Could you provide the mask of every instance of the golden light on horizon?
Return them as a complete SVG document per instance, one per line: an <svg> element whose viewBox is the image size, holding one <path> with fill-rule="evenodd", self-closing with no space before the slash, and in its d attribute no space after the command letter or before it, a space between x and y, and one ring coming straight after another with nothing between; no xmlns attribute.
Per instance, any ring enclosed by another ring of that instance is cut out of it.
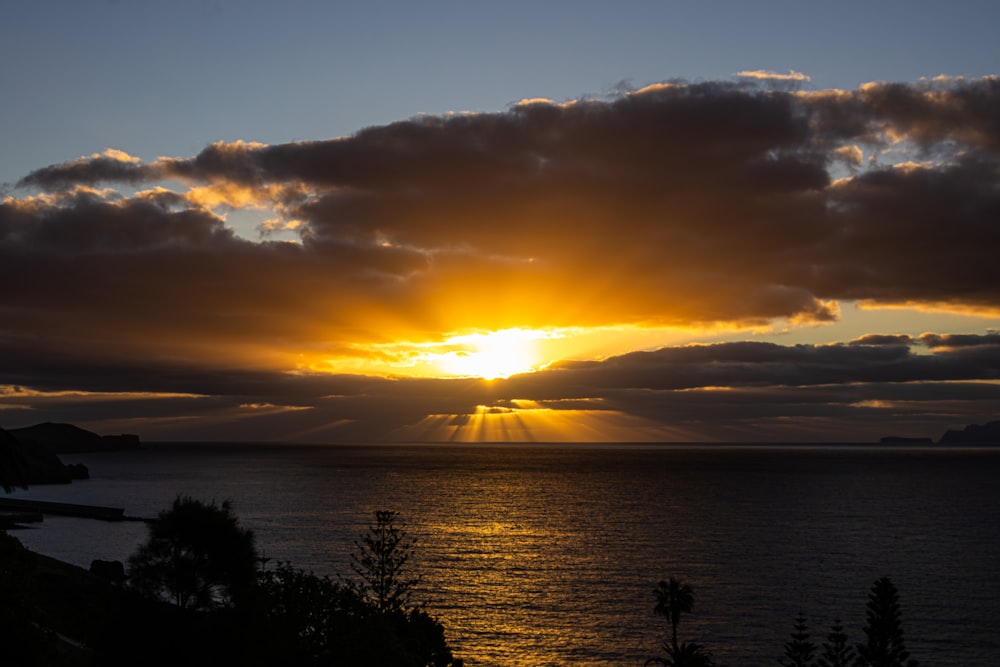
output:
<svg viewBox="0 0 1000 667"><path fill-rule="evenodd" d="M695 434L680 428L668 427L645 418L608 409L599 401L593 402L593 409L557 409L535 401L517 399L500 405L479 405L474 413L429 415L418 423L400 429L393 435L404 441L466 442L638 442L691 441L697 439Z"/></svg>
<svg viewBox="0 0 1000 667"><path fill-rule="evenodd" d="M404 377L475 378L489 381L542 370L566 360L598 360L612 355L698 341L716 341L726 336L726 329L692 329L634 326L568 327L542 329L517 327L494 330L480 329L445 333L437 340L402 339L360 343L341 346L336 355L312 355L305 353L289 360L294 372L364 374ZM751 334L750 329L729 329L732 335Z"/></svg>
<svg viewBox="0 0 1000 667"><path fill-rule="evenodd" d="M538 342L551 335L543 331L515 328L483 333L476 333L451 337L444 344L457 348L440 355L436 363L442 372L448 375L467 377L477 377L488 380L509 377L516 374L534 371L545 361L541 358Z"/></svg>

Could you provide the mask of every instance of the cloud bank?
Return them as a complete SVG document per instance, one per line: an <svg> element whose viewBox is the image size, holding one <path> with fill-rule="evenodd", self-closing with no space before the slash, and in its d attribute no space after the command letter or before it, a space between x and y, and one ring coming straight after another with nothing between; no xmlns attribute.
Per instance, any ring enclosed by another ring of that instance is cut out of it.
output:
<svg viewBox="0 0 1000 667"><path fill-rule="evenodd" d="M855 90L786 90L772 73L756 73L745 82L663 83L604 100L532 100L498 113L418 117L340 138L289 144L215 143L194 156L139 160L118 149L31 171L0 205L0 355L6 360L0 378L20 405L41 405L24 391L169 392L184 412L239 408L290 423L309 411L353 436L376 434L364 420L393 401L396 427L411 426L432 414L462 413L503 400L580 400L668 425L685 402L722 400L705 387L728 387L727 398L756 405L766 387L795 389L804 406L845 386L887 387L892 397L863 399L881 415L898 388L961 382L965 391L994 400L995 344L990 337L931 336L910 340L876 332L843 346L670 348L594 362L569 362L450 398L466 380L386 379L316 373L317 358L328 372L379 353L379 344L394 340L425 341L468 330L611 326L740 327L782 320L802 324L834 321L842 301L995 315L1000 303L1000 186L1000 79L872 83ZM264 211L269 217L257 239L236 233L228 220L242 210ZM768 406L789 405L787 396L770 393Z"/></svg>

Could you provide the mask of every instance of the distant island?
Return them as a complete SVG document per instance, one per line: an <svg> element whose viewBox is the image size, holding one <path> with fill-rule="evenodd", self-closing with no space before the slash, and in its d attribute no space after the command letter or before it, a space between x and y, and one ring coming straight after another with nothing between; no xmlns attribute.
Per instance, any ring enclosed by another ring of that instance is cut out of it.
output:
<svg viewBox="0 0 1000 667"><path fill-rule="evenodd" d="M68 483L75 479L87 479L90 473L83 464L63 464L58 454L75 454L89 452L141 449L141 444L138 436L129 434L102 436L70 424L47 422L28 427L8 430L0 429L0 485L6 490L19 486Z"/></svg>
<svg viewBox="0 0 1000 667"><path fill-rule="evenodd" d="M880 439L879 443L886 445L933 445L934 443L933 439L928 437L909 437L887 436Z"/></svg>
<svg viewBox="0 0 1000 667"><path fill-rule="evenodd" d="M983 425L975 424L966 425L962 430L947 430L936 443L940 445L985 444L1000 444L1000 421L992 421ZM936 444L932 438L887 436L880 439L879 443L885 445L931 445Z"/></svg>
<svg viewBox="0 0 1000 667"><path fill-rule="evenodd" d="M992 421L983 425L971 424L960 430L949 430L939 439L939 444L1000 444L1000 421Z"/></svg>
<svg viewBox="0 0 1000 667"><path fill-rule="evenodd" d="M99 435L68 423L45 422L32 426L8 430L23 446L42 445L57 454L115 451L141 448L139 436L131 434L109 435Z"/></svg>

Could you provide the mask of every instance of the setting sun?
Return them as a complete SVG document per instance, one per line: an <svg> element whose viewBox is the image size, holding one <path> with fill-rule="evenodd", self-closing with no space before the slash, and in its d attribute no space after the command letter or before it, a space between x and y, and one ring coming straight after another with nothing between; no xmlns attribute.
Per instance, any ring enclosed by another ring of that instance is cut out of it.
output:
<svg viewBox="0 0 1000 667"><path fill-rule="evenodd" d="M548 335L544 332L514 328L486 333L477 333L452 337L446 342L455 348L440 357L438 364L443 372L450 375L477 377L489 380L508 377L515 374L533 371L541 362L537 342Z"/></svg>

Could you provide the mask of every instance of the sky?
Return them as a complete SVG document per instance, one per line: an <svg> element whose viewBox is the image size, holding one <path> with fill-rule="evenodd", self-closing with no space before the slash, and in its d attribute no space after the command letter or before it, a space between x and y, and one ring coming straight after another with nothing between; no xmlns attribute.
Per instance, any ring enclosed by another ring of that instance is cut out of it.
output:
<svg viewBox="0 0 1000 667"><path fill-rule="evenodd" d="M995 38L1000 6L993 2L506 2L41 2L6 5L0 42L0 428L66 421L100 433L137 433L145 440L242 440L311 442L640 441L713 442L877 441L881 436L938 437L946 430L1000 418L1000 49Z"/></svg>

